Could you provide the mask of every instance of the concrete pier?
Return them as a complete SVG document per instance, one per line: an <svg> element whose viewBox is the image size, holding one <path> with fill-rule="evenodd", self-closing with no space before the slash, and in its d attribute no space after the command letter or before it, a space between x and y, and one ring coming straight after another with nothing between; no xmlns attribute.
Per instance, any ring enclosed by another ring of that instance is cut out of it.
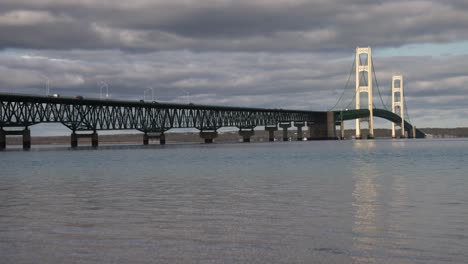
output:
<svg viewBox="0 0 468 264"><path fill-rule="evenodd" d="M308 122L307 124L309 131L309 135L308 140L322 140L326 138L325 135L326 128L323 122Z"/></svg>
<svg viewBox="0 0 468 264"><path fill-rule="evenodd" d="M98 135L96 131L94 131L91 135L91 139L92 147L98 147Z"/></svg>
<svg viewBox="0 0 468 264"><path fill-rule="evenodd" d="M401 128L398 134L400 134L400 136L396 136L395 134L395 138L392 133L392 138L394 139L398 138L403 139L408 138L408 135L407 130L406 132L404 128ZM393 134L393 131L392 132Z"/></svg>
<svg viewBox="0 0 468 264"><path fill-rule="evenodd" d="M275 124L274 126L265 126L265 130L268 131L269 135L269 140L270 142L274 142L275 136L274 132L278 130L278 128Z"/></svg>
<svg viewBox="0 0 468 264"><path fill-rule="evenodd" d="M296 121L295 120L294 125L297 129L297 141L302 141L303 139L303 132L302 128L305 126L305 122L302 122Z"/></svg>
<svg viewBox="0 0 468 264"><path fill-rule="evenodd" d="M400 134L400 136L397 136L395 132L395 134L393 134L393 129L392 132L392 139L403 138L407 138L407 134L405 130L403 129L400 130L402 131L398 131L396 128L395 131L401 132L397 134Z"/></svg>
<svg viewBox="0 0 468 264"><path fill-rule="evenodd" d="M288 132L288 128L292 127L291 126L291 122L283 122L285 123L280 123L279 126L280 127L283 129L283 141L289 141Z"/></svg>
<svg viewBox="0 0 468 264"><path fill-rule="evenodd" d="M160 143L160 145L164 145L166 144L166 140L165 135L164 133L156 132L158 133L145 132L143 136L143 144L148 146L150 138L151 139L159 139Z"/></svg>
<svg viewBox="0 0 468 264"><path fill-rule="evenodd" d="M340 123L340 139L343 140L345 139L345 129L344 122L343 119Z"/></svg>
<svg viewBox="0 0 468 264"><path fill-rule="evenodd" d="M337 139L336 132L335 116L334 112L327 112L327 139L331 140L335 140Z"/></svg>
<svg viewBox="0 0 468 264"><path fill-rule="evenodd" d="M399 129L399 132L397 128L393 128L392 126L392 139L396 139L398 138L403 139L408 137L407 130L406 132L404 128ZM393 125L394 127L394 124ZM399 133L396 133L397 132Z"/></svg>
<svg viewBox="0 0 468 264"><path fill-rule="evenodd" d="M76 133L74 132L72 132L71 137L71 147L74 148L78 147L78 137Z"/></svg>
<svg viewBox="0 0 468 264"><path fill-rule="evenodd" d="M31 134L29 129L27 127L24 131L23 129L23 149L25 150L29 150L31 147Z"/></svg>
<svg viewBox="0 0 468 264"><path fill-rule="evenodd" d="M74 131L73 131L70 138L71 138L71 147L74 148L78 147L78 139L81 138L90 138L92 147L98 147L99 143L98 136L98 134L95 130L93 133L83 134L78 134Z"/></svg>
<svg viewBox="0 0 468 264"><path fill-rule="evenodd" d="M22 136L22 141L23 149L28 151L31 147L31 136L30 131L27 127L23 130L3 130L3 128L0 128L0 150L4 150L6 147L6 136L9 135L18 135Z"/></svg>
<svg viewBox="0 0 468 264"><path fill-rule="evenodd" d="M200 131L200 138L202 138L203 139L205 143L213 143L213 140L218 137L218 132L215 130L211 131Z"/></svg>
<svg viewBox="0 0 468 264"><path fill-rule="evenodd" d="M0 128L0 150L4 150L6 147L6 134L4 130L2 129L4 128Z"/></svg>
<svg viewBox="0 0 468 264"><path fill-rule="evenodd" d="M241 130L243 129L239 130L239 135L243 138L243 142L247 142L246 143L251 141L251 138L255 133L253 129L247 130Z"/></svg>
<svg viewBox="0 0 468 264"><path fill-rule="evenodd" d="M319 118L314 122L308 122L307 125L309 128L309 135L308 140L335 140L337 139L336 134L336 130L334 114L333 112L328 112L326 113L325 113Z"/></svg>

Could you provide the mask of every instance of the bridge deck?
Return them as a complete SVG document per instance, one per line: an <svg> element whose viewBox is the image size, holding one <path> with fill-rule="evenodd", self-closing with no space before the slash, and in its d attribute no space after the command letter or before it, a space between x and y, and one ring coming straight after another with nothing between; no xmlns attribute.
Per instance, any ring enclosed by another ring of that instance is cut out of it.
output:
<svg viewBox="0 0 468 264"><path fill-rule="evenodd" d="M89 99L65 97L53 97L12 94L0 94L0 127L26 127L40 123L61 123L74 131L84 131L136 129L145 132L163 132L173 128L196 128L200 130L216 130L221 127L253 128L257 126L276 126L281 123L288 123L293 122L315 124L327 124L327 111L312 111L225 106L132 101L97 99ZM337 121L368 117L370 113L366 108L361 110L335 111L333 116ZM401 118L392 112L382 109L374 109L374 116L384 118L397 124L401 123ZM405 121L405 130L410 131L413 126ZM425 137L424 133L417 128L417 137Z"/></svg>
<svg viewBox="0 0 468 264"><path fill-rule="evenodd" d="M314 111L257 108L207 105L166 103L134 101L108 100L72 98L61 97L61 98L25 95L0 94L0 126L4 127L13 126L28 126L44 122L56 122L61 123L73 130L105 130L136 129L142 131L163 131L173 128L196 128L202 130L214 130L221 127L251 127L269 125L276 125L282 122L298 121L303 122L320 122L326 118L326 112Z"/></svg>
<svg viewBox="0 0 468 264"><path fill-rule="evenodd" d="M235 106L206 105L189 103L190 104L161 102L155 101L145 101L105 99L89 98L63 97L43 96L19 94L8 94L0 93L0 101L10 101L34 103L47 103L64 104L81 105L104 106L135 107L169 108L194 109L210 109L215 110L238 111L254 111L261 112L265 111L278 112L301 113L322 113L325 111L317 111L297 110L273 108L239 107Z"/></svg>

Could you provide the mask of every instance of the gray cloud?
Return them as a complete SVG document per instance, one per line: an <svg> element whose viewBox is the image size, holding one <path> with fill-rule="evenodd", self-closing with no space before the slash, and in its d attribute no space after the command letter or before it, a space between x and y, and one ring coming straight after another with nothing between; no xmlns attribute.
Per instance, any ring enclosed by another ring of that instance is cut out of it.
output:
<svg viewBox="0 0 468 264"><path fill-rule="evenodd" d="M132 1L132 5L113 1L35 1L3 1L0 5L0 47L44 49L120 49L134 51L149 51L189 49L197 51L329 51L344 50L361 45L370 45L374 47L398 46L410 43L429 42L447 42L468 39L468 10L459 7L465 5L463 1L355 1L345 4L340 1L266 1L262 0L244 1Z"/></svg>
<svg viewBox="0 0 468 264"><path fill-rule="evenodd" d="M352 64L354 48L358 46L372 46L375 50L415 43L447 43L468 40L468 4L463 0L443 1L373 1L369 0L351 1L280 1L257 0L243 1L171 1L137 0L129 2L108 0L98 1L3 0L0 4L0 92L44 94L45 78L50 80L52 92L70 96L99 97L100 82L108 83L112 98L140 100L144 90L153 87L157 100L194 103L320 110L326 110L333 106L342 93ZM421 126L437 126L442 118L447 125L460 124L457 114L466 112L468 55L441 57L375 57L375 65L384 103L389 103L391 75L404 73L407 100L412 118ZM354 79L352 78L337 108L344 108L351 103L354 92ZM381 107L380 99L374 94L376 106Z"/></svg>

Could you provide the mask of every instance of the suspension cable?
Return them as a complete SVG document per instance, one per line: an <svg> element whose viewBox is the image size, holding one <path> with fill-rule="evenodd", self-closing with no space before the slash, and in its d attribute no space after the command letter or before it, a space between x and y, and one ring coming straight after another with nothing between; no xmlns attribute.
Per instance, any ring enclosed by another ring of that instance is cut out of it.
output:
<svg viewBox="0 0 468 264"><path fill-rule="evenodd" d="M384 102L383 101L380 90L377 77L374 66L374 63L373 56L371 56L372 68L372 70L376 84L380 99L384 108L384 109L388 111L388 110Z"/></svg>
<svg viewBox="0 0 468 264"><path fill-rule="evenodd" d="M340 102L347 88L352 75L354 69L356 64L356 58L354 58L353 63L351 67L350 73L349 73L347 81L342 93L341 94L338 100L335 105L328 110L329 111L333 110Z"/></svg>
<svg viewBox="0 0 468 264"><path fill-rule="evenodd" d="M404 102L405 113L405 117L407 117L407 121L410 123L411 123L411 121L408 109L406 100L406 96L403 96L404 101L403 104Z"/></svg>
<svg viewBox="0 0 468 264"><path fill-rule="evenodd" d="M354 94L355 95L353 95L351 100L345 108L345 109L349 109L351 105L352 105L355 100L357 92L357 91L356 89Z"/></svg>

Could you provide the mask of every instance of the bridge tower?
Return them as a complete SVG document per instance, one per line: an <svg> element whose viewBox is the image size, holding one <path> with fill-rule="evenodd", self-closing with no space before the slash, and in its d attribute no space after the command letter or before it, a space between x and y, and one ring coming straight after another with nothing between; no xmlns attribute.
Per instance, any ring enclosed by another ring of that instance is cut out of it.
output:
<svg viewBox="0 0 468 264"><path fill-rule="evenodd" d="M396 76L392 76L392 112L396 114L399 114L401 118L401 125L400 123L401 131L401 138L405 138L404 120L405 116L404 101L404 92L403 79L402 75L394 75ZM392 122L392 138L396 138L396 134L395 130L396 124Z"/></svg>
<svg viewBox="0 0 468 264"><path fill-rule="evenodd" d="M367 93L368 103L368 109L370 112L368 120L362 119L356 119L356 139L361 139L361 122L366 121L368 122L369 133L368 138L374 138L373 109L372 80L372 69L371 48L369 47L363 48L357 47L356 51L356 109L361 109L361 93Z"/></svg>

